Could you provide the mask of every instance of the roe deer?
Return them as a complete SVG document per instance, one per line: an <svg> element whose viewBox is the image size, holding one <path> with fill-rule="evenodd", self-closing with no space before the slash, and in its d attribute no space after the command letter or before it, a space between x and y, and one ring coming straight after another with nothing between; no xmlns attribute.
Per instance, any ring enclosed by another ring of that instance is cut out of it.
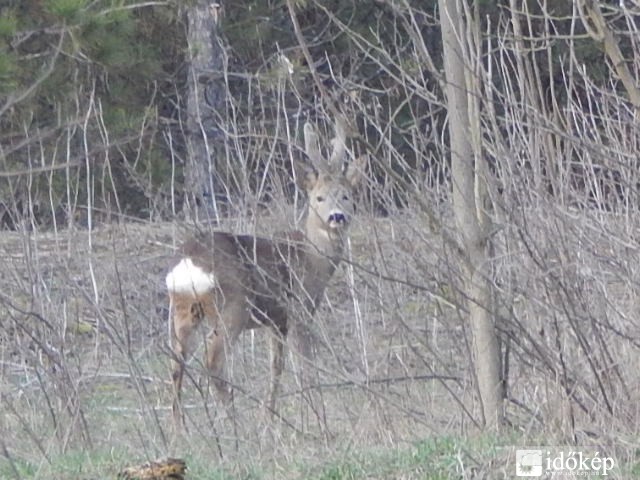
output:
<svg viewBox="0 0 640 480"><path fill-rule="evenodd" d="M296 166L296 176L308 195L305 231L290 232L275 240L246 235L218 232L203 234L188 240L182 246L180 259L169 272L166 279L170 302L169 327L173 351L173 378L174 390L173 413L176 424L182 424L181 389L186 360L192 352L191 338L198 326L207 320L206 365L219 395L226 404L232 399L232 391L225 375L225 364L229 349L243 330L266 326L272 329L271 381L268 408L274 413L277 391L284 364L284 342L288 332L293 336L300 354L307 360L311 355L310 335L305 322L309 321L323 295L324 291L342 256L346 231L354 212L353 191L362 173L366 160L364 156L345 167L345 127L342 119L337 119L335 127L336 134L330 159L323 161L313 127L308 122L304 127L306 153L311 165L300 172L301 165Z"/></svg>

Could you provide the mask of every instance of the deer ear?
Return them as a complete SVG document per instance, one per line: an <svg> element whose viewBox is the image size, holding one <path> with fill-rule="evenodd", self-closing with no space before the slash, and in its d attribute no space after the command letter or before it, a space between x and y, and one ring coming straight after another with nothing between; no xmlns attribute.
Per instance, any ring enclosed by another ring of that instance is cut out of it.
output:
<svg viewBox="0 0 640 480"><path fill-rule="evenodd" d="M367 163L368 159L368 155L362 155L349 164L344 173L345 177L352 187L356 187L362 179Z"/></svg>

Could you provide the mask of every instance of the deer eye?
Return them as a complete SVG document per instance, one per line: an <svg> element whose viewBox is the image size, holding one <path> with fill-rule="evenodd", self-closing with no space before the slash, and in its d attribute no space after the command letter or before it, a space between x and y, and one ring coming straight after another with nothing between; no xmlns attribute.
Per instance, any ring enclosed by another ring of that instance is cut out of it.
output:
<svg viewBox="0 0 640 480"><path fill-rule="evenodd" d="M320 203L324 201L326 199L322 196L317 196L316 200Z"/></svg>
<svg viewBox="0 0 640 480"><path fill-rule="evenodd" d="M343 201L348 201L349 199L350 198L346 195L345 194L342 198Z"/></svg>

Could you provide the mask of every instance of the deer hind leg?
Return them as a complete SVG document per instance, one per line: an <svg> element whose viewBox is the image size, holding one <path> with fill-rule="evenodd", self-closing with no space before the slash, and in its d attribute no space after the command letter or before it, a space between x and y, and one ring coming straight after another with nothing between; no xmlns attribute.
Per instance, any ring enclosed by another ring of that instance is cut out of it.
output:
<svg viewBox="0 0 640 480"><path fill-rule="evenodd" d="M208 370L218 394L223 403L230 404L233 399L233 391L228 376L227 367L227 357L241 332L246 328L250 317L246 306L244 302L239 302L225 306L220 316L220 322L214 322L213 329L209 335L207 340L206 363Z"/></svg>
<svg viewBox="0 0 640 480"><path fill-rule="evenodd" d="M185 363L192 353L193 349L192 334L203 319L203 311L201 303L194 296L170 294L169 327L173 353L172 364L173 398L172 412L175 425L183 424L183 415L181 401L181 392L184 373Z"/></svg>

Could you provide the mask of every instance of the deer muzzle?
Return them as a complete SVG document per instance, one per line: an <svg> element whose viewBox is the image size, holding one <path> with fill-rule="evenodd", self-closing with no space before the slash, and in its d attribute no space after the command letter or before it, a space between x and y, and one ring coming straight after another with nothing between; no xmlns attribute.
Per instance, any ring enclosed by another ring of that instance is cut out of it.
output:
<svg viewBox="0 0 640 480"><path fill-rule="evenodd" d="M328 220L329 226L333 228L337 228L339 226L344 225L347 223L347 219L345 215L341 212L335 212L330 214Z"/></svg>

